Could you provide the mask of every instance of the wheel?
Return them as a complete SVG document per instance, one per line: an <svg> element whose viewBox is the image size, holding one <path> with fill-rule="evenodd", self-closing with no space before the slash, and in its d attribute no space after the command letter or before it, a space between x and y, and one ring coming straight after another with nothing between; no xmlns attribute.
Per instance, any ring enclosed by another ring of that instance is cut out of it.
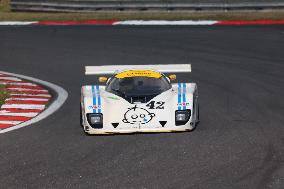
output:
<svg viewBox="0 0 284 189"><path fill-rule="evenodd" d="M197 105L194 111L195 111L195 115L194 116L195 118L193 126L192 131L195 130L200 121L199 118L199 103L196 103Z"/></svg>
<svg viewBox="0 0 284 189"><path fill-rule="evenodd" d="M199 105L198 103L197 114L197 120L196 118L197 125L200 121L199 112Z"/></svg>
<svg viewBox="0 0 284 189"><path fill-rule="evenodd" d="M82 108L80 103L80 124L83 128L83 126L82 113Z"/></svg>
<svg viewBox="0 0 284 189"><path fill-rule="evenodd" d="M83 118L82 111L82 107L80 103L80 125L81 125L86 136L90 136L90 135L86 130L83 124Z"/></svg>

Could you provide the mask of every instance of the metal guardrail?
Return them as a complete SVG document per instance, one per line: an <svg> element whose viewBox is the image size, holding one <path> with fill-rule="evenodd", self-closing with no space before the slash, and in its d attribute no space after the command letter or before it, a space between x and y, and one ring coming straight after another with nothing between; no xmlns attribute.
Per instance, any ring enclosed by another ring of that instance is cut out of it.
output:
<svg viewBox="0 0 284 189"><path fill-rule="evenodd" d="M108 11L138 10L142 11L147 10L186 10L197 11L220 10L228 11L231 10L252 10L275 9L284 9L284 2L278 2L280 1L272 2L264 2L260 0L259 3L255 0L243 2L228 0L221 0L213 2L209 0L198 1L186 0L122 0L11 0L10 5L12 11L30 11L53 12L91 12L103 10Z"/></svg>

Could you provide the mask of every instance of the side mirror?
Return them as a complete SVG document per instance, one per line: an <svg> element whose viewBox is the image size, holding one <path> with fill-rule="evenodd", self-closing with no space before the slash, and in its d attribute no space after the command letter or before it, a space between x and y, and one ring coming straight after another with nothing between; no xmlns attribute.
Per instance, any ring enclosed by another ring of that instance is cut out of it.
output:
<svg viewBox="0 0 284 189"><path fill-rule="evenodd" d="M176 75L174 74L170 75L167 77L172 81L176 80Z"/></svg>
<svg viewBox="0 0 284 189"><path fill-rule="evenodd" d="M108 79L107 77L99 77L99 82L102 83L106 83Z"/></svg>

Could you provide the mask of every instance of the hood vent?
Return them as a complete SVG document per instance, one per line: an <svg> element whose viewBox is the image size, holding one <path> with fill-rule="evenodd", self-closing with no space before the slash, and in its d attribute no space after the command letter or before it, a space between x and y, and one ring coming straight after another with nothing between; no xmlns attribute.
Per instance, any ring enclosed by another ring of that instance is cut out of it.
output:
<svg viewBox="0 0 284 189"><path fill-rule="evenodd" d="M134 104L146 103L158 95L159 94L156 94L154 95L137 96L130 96L124 95L126 96L120 96L123 98L129 102L129 103Z"/></svg>

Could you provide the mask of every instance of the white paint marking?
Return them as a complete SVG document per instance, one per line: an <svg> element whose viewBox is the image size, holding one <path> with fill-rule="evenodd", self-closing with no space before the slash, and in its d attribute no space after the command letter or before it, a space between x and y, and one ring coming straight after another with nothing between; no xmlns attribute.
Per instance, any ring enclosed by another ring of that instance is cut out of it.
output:
<svg viewBox="0 0 284 189"><path fill-rule="evenodd" d="M36 109L43 110L45 107L45 105L39 105L23 104L3 104L1 108L13 108L28 109Z"/></svg>
<svg viewBox="0 0 284 189"><path fill-rule="evenodd" d="M42 93L37 93L33 91L34 92L26 91L13 91L15 92L11 91L8 91L10 95L24 95L22 96L29 94L33 94L31 95L35 94L33 93L40 94ZM48 93L44 93L42 94L46 94ZM19 92L21 93L18 93Z"/></svg>
<svg viewBox="0 0 284 189"><path fill-rule="evenodd" d="M159 20L151 20L147 21L141 20L130 20L128 21L119 21L114 23L113 25L212 25L217 23L219 21L205 20L198 21L188 20L175 21Z"/></svg>
<svg viewBox="0 0 284 189"><path fill-rule="evenodd" d="M21 116L30 117L34 117L39 113L14 113L6 111L0 111L0 116Z"/></svg>
<svg viewBox="0 0 284 189"><path fill-rule="evenodd" d="M9 124L16 125L22 123L22 121L0 121L0 124ZM0 133L5 130L7 129L2 129L4 130L0 130Z"/></svg>
<svg viewBox="0 0 284 189"><path fill-rule="evenodd" d="M24 127L37 122L47 117L57 111L64 103L68 97L68 95L67 91L62 88L61 87L56 85L49 82L48 82L34 78L18 74L14 74L7 72L0 72L0 73L12 75L16 77L20 77L20 78L35 82L48 87L52 89L57 93L57 95L56 99L48 106L49 107L37 116L28 121L22 123L15 126L4 129L0 131L0 133L4 133L17 129ZM40 96L44 96L42 95L37 95ZM50 96L51 95L47 96L50 97Z"/></svg>
<svg viewBox="0 0 284 189"><path fill-rule="evenodd" d="M7 85L17 85L30 86L38 86L38 85L31 83L25 83L11 82L0 82L0 84Z"/></svg>
<svg viewBox="0 0 284 189"><path fill-rule="evenodd" d="M23 88L19 88L7 87L7 89L12 90L24 91L28 91L43 92L48 92L48 90L39 89L35 89Z"/></svg>
<svg viewBox="0 0 284 189"><path fill-rule="evenodd" d="M20 95L24 96L28 96L32 97L35 96L33 97L38 96L47 97L51 97L51 95L47 94L32 94L18 93L10 93L10 96L20 96Z"/></svg>
<svg viewBox="0 0 284 189"><path fill-rule="evenodd" d="M28 25L38 23L37 21L29 21L31 22L25 21L2 21L1 23L0 21L0 25Z"/></svg>
<svg viewBox="0 0 284 189"><path fill-rule="evenodd" d="M40 98L8 98L7 100L6 98L6 102L8 100L15 100L24 101L28 100L39 101L47 101L50 99Z"/></svg>
<svg viewBox="0 0 284 189"><path fill-rule="evenodd" d="M18 81L22 81L23 80L13 77L8 77L4 76L3 78L1 75L0 80L2 79L3 80Z"/></svg>

